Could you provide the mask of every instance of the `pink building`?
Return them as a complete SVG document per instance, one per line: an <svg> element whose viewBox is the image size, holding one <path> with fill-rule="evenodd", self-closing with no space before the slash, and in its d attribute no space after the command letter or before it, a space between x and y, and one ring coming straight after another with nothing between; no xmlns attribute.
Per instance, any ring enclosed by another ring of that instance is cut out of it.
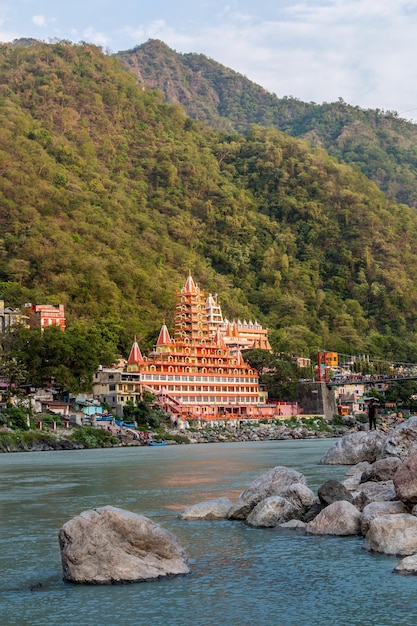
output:
<svg viewBox="0 0 417 626"><path fill-rule="evenodd" d="M57 305L33 305L29 303L25 305L25 311L29 318L29 326L31 330L38 328L44 329L45 327L52 326L58 326L62 332L65 330L65 320L64 305L61 304Z"/></svg>

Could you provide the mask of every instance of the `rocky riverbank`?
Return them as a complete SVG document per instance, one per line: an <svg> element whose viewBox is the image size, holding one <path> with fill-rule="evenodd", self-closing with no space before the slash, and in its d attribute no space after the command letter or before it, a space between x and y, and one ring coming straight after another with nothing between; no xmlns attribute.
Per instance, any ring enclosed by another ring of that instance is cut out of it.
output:
<svg viewBox="0 0 417 626"><path fill-rule="evenodd" d="M339 439L319 462L323 464L339 464L352 466L345 481L328 480L319 487L317 496L310 490L303 475L292 469L279 466L267 471L244 489L234 503L225 498L199 503L185 510L179 517L184 520L213 519L225 519L238 520L256 528L291 528L303 531L308 535L339 536L359 535L364 538L363 549L404 558L393 568L395 573L417 575L417 417L413 416L387 433L372 431L354 432Z"/></svg>
<svg viewBox="0 0 417 626"><path fill-rule="evenodd" d="M166 441L169 445L235 442L245 442L343 437L349 433L366 430L368 426L351 419L344 424L327 422L322 418L309 419L296 417L286 422L254 423L242 423L238 426L228 425L218 425L202 428L178 429L166 424L157 431L148 431L149 440ZM122 429L116 434L89 426L70 430L46 431L31 430L27 431L0 431L0 452L11 452L73 450L106 447L129 447L146 445L131 431Z"/></svg>
<svg viewBox="0 0 417 626"><path fill-rule="evenodd" d="M345 481L328 480L319 487L316 495L308 486L306 477L298 471L284 466L277 466L263 473L245 488L234 503L226 497L197 503L180 513L180 520L228 520L239 521L255 528L294 529L300 533L333 537L362 536L364 550L402 557L392 570L396 573L417 575L417 417L415 416L386 433L375 431L356 431L344 436L335 443L320 460L321 464L339 464L352 466ZM64 578L68 581L92 584L109 584L144 581L162 577L189 573L186 554L176 538L148 518L110 506L83 512L65 524L59 534Z"/></svg>

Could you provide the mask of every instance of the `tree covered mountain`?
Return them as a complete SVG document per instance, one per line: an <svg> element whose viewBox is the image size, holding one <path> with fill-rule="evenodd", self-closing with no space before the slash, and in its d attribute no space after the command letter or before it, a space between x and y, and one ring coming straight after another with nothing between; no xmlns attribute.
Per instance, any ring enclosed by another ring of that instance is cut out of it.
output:
<svg viewBox="0 0 417 626"><path fill-rule="evenodd" d="M306 103L292 97L277 97L234 71L201 54L178 54L161 41L151 40L131 50L122 52L117 55L127 68L135 74L140 82L163 92L167 102L181 104L192 118L204 121L220 130L234 130L245 134L252 124L272 126L293 136L306 139L316 146L324 147L328 153L359 169L379 186L391 199L417 207L417 125L400 118L395 111L367 110L346 104L343 100L325 104Z"/></svg>
<svg viewBox="0 0 417 626"><path fill-rule="evenodd" d="M324 347L346 353L365 352L399 360L417 361L417 216L414 208L392 202L360 172L332 158L324 150L272 128L254 126L246 133L214 130L189 118L180 106L167 104L159 91L144 88L118 60L92 45L65 42L0 45L0 294L11 306L22 306L25 301L64 303L70 325L80 320L88 324L98 323L118 334L118 344L125 354L135 333L144 347L151 345L164 318L171 325L176 291L181 287L189 270L206 292L217 292L226 316L259 320L271 329L271 341L277 350L308 353Z"/></svg>

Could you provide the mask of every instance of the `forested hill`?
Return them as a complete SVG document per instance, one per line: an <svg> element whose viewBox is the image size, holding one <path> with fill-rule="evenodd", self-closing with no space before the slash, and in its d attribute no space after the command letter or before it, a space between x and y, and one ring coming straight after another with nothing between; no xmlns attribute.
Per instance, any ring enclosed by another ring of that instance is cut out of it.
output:
<svg viewBox="0 0 417 626"><path fill-rule="evenodd" d="M178 54L159 40L151 40L146 43L126 52L121 52L117 55L122 61L144 84L161 90L168 102L181 104L192 118L204 121L219 129L233 129L245 134L252 123L275 127L296 137L307 139L314 145L322 146L333 156L357 167L378 185L391 199L417 207L417 125L400 118L395 112L384 112L380 110L366 110L349 105L342 101L320 104L306 103L291 97L279 97L270 93L241 75L200 54Z"/></svg>
<svg viewBox="0 0 417 626"><path fill-rule="evenodd" d="M254 127L245 135L213 131L188 118L181 107L166 104L160 92L144 89L116 58L103 54L100 48L85 44L32 42L24 47L18 43L0 45L0 220L0 294L10 306L22 306L24 302L63 302L71 325L75 320L100 321L119 334L119 342L126 352L135 333L142 346L154 342L163 319L171 327L175 293L183 284L189 269L204 290L218 293L226 316L257 319L271 328L272 343L279 350L308 353L323 347L346 353L361 351L415 362L417 357L417 211L388 201L379 189L358 172L328 156L326 152L271 128Z"/></svg>

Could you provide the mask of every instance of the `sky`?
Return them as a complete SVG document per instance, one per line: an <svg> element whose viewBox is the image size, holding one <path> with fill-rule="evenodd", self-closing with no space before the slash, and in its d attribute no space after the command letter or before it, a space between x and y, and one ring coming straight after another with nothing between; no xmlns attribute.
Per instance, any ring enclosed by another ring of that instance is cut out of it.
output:
<svg viewBox="0 0 417 626"><path fill-rule="evenodd" d="M350 105L397 112L399 116L417 122L417 76L416 63L417 41L417 0L238 0L99 0L0 0L0 42L29 37L49 42L58 39L96 43L109 53L128 50L151 39L160 39L179 53L201 53L238 72L280 97L291 96L307 102L332 102L341 98Z"/></svg>

